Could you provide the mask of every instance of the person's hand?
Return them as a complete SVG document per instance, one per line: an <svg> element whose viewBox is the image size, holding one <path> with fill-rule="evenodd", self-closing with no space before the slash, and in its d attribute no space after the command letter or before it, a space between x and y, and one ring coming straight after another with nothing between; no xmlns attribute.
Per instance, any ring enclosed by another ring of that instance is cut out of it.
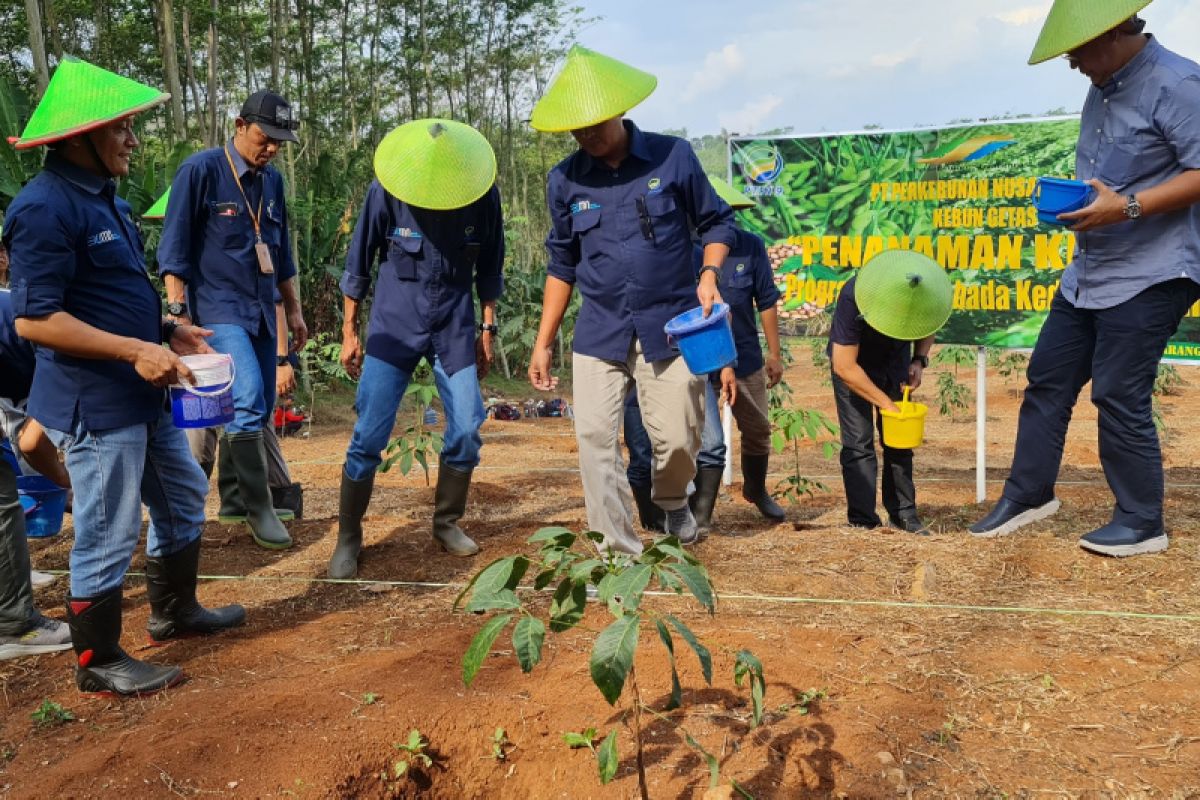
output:
<svg viewBox="0 0 1200 800"><path fill-rule="evenodd" d="M205 340L214 334L211 330L188 324L178 325L174 331L168 344L172 351L179 355L188 355L214 352L212 348Z"/></svg>
<svg viewBox="0 0 1200 800"><path fill-rule="evenodd" d="M277 366L276 373L276 395L279 397L287 396L294 392L296 387L295 371L290 362Z"/></svg>
<svg viewBox="0 0 1200 800"><path fill-rule="evenodd" d="M344 330L343 335L340 359L342 366L352 378L358 379L361 374L363 359L363 352L360 340L356 332L352 330Z"/></svg>
<svg viewBox="0 0 1200 800"><path fill-rule="evenodd" d="M185 382L194 383L194 377L190 369L182 362L177 354L161 346L148 342L141 342L132 359L132 364L140 377L155 386L160 388Z"/></svg>
<svg viewBox="0 0 1200 800"><path fill-rule="evenodd" d="M766 361L765 366L768 380L767 387L772 388L778 384L781 380L783 375L783 368L781 359L777 357L769 357Z"/></svg>
<svg viewBox="0 0 1200 800"><path fill-rule="evenodd" d="M922 383L924 367L920 361L914 361L910 363L908 370L908 386L914 391L920 387Z"/></svg>
<svg viewBox="0 0 1200 800"><path fill-rule="evenodd" d="M717 276L713 271L707 270L703 274L697 287L697 297L703 309L703 315L706 319L711 313L713 305L722 301L717 285Z"/></svg>
<svg viewBox="0 0 1200 800"><path fill-rule="evenodd" d="M880 408L881 410L886 411L897 414L901 413L898 405L893 401L889 399L885 405L881 405Z"/></svg>
<svg viewBox="0 0 1200 800"><path fill-rule="evenodd" d="M1097 179L1092 179L1085 182L1096 191L1096 197L1090 204L1079 210L1057 215L1058 220L1068 223L1071 231L1082 232L1129 220L1125 213L1127 198L1115 192Z"/></svg>
<svg viewBox="0 0 1200 800"><path fill-rule="evenodd" d="M532 355L528 372L531 385L539 391L553 391L558 385L558 378L551 374L552 356L552 349L548 346L539 347L535 345Z"/></svg>
<svg viewBox="0 0 1200 800"><path fill-rule="evenodd" d="M489 331L484 331L477 337L475 349L478 378L482 380L489 372L494 360L494 351L493 334Z"/></svg>
<svg viewBox="0 0 1200 800"><path fill-rule="evenodd" d="M737 392L736 375L733 367L726 367L721 370L720 375L721 389L720 393L721 397L727 405L733 406L737 399Z"/></svg>
<svg viewBox="0 0 1200 800"><path fill-rule="evenodd" d="M288 326L291 336L290 352L299 352L304 346L308 339L308 330L300 307L297 303L295 306L287 310L286 314Z"/></svg>
<svg viewBox="0 0 1200 800"><path fill-rule="evenodd" d="M186 313L179 315L172 315L168 314L166 317L180 326L189 326L193 324L190 315Z"/></svg>

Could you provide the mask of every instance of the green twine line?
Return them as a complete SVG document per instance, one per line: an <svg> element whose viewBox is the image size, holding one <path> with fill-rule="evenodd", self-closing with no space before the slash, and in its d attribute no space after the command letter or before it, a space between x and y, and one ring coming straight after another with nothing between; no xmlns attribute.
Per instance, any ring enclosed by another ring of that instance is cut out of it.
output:
<svg viewBox="0 0 1200 800"><path fill-rule="evenodd" d="M781 596L753 594L718 594L719 600L801 605L822 605L973 612L984 613L1041 614L1064 616L1091 617L1200 623L1200 614L1177 614L1097 609L1080 609L1019 606L984 606L980 605L858 599ZM339 579L299 576L241 575L198 575L198 579L212 581L252 581L286 583L310 583L365 586L380 585L404 588L441 589L447 588L462 589L466 583L427 582L391 580ZM643 595L659 597L678 597L674 592L647 590ZM68 575L67 570L44 570L47 574ZM145 573L129 572L128 576L145 578ZM534 591L533 587L518 587L524 591Z"/></svg>

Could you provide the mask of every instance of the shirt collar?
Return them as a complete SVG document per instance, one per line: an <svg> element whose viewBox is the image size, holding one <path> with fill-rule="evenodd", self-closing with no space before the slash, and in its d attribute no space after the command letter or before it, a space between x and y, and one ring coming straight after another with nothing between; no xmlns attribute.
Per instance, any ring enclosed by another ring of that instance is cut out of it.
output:
<svg viewBox="0 0 1200 800"><path fill-rule="evenodd" d="M106 179L71 162L52 150L47 153L45 161L45 168L84 191L91 194L98 195L108 187L116 184L110 179Z"/></svg>
<svg viewBox="0 0 1200 800"><path fill-rule="evenodd" d="M1104 89L1109 89L1132 78L1142 67L1157 60L1159 53L1163 48L1152 35L1146 34L1147 42L1137 54L1127 63L1111 76L1110 80L1104 85Z"/></svg>
<svg viewBox="0 0 1200 800"><path fill-rule="evenodd" d="M231 138L226 144L225 149L231 159L236 172L239 179L244 178L248 172L252 174L256 174L246 162L234 145L234 140Z"/></svg>
<svg viewBox="0 0 1200 800"><path fill-rule="evenodd" d="M645 136L631 120L626 119L622 121L629 138L629 155L646 162L650 162L650 150ZM584 159L585 173L590 171L599 165L599 161L580 149L579 154Z"/></svg>

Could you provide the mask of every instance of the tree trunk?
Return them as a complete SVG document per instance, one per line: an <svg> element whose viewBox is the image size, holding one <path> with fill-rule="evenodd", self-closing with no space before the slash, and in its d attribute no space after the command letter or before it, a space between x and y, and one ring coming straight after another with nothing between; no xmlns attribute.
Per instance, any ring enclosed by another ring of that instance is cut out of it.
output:
<svg viewBox="0 0 1200 800"><path fill-rule="evenodd" d="M49 81L49 72L39 4L39 0L25 0L28 24L30 45L34 62L38 95L39 99L44 93Z"/></svg>
<svg viewBox="0 0 1200 800"><path fill-rule="evenodd" d="M221 141L221 135L218 119L219 91L217 74L218 60L218 37L217 24L219 9L219 0L211 0L210 10L212 14L208 34L208 89L209 127L207 141L208 147L214 147Z"/></svg>
<svg viewBox="0 0 1200 800"><path fill-rule="evenodd" d="M282 91L280 64L281 58L281 45L280 24L282 15L280 11L281 0L271 0L269 7L269 22L271 41L271 77L270 88L274 91L278 92Z"/></svg>
<svg viewBox="0 0 1200 800"><path fill-rule="evenodd" d="M187 129L183 106L183 91L179 74L179 62L176 43L174 14L171 0L159 0L159 12L161 31L161 42L164 70L167 81L167 88L171 95L170 107L174 142L184 141L187 137Z"/></svg>
<svg viewBox="0 0 1200 800"><path fill-rule="evenodd" d="M63 53L62 43L55 13L54 0L43 0L42 7L44 12L45 26L48 35L50 51L54 56L57 62L61 61Z"/></svg>
<svg viewBox="0 0 1200 800"><path fill-rule="evenodd" d="M200 138L209 144L205 121L205 107L202 102L199 86L195 75L193 54L191 46L190 11L185 3L182 14L182 39L186 65L186 76L192 97L195 114L199 121L198 127Z"/></svg>

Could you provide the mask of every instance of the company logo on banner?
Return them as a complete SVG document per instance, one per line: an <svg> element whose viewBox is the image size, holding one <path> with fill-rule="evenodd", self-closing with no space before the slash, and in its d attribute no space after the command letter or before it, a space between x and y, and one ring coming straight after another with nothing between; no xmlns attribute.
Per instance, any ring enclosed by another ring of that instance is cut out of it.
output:
<svg viewBox="0 0 1200 800"><path fill-rule="evenodd" d="M993 136L977 136L952 142L935 151L926 157L916 159L919 164L945 165L977 161L1016 143L1015 139L995 135Z"/></svg>
<svg viewBox="0 0 1200 800"><path fill-rule="evenodd" d="M744 190L745 195L754 197L783 196L784 188L774 184L784 170L784 161L776 146L762 145L748 148L741 153L741 167L742 173L750 184Z"/></svg>

